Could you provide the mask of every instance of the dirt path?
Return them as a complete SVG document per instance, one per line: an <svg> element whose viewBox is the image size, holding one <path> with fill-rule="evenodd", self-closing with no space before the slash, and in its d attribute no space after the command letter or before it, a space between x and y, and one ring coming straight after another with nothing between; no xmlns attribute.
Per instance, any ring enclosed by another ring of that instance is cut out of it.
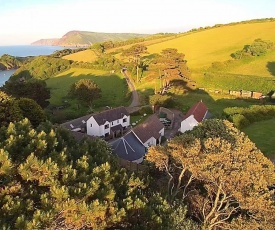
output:
<svg viewBox="0 0 275 230"><path fill-rule="evenodd" d="M126 70L123 70L121 71L125 78L130 89L132 93L132 101L130 105L128 106L131 108L140 106L139 97L134 85L131 81Z"/></svg>

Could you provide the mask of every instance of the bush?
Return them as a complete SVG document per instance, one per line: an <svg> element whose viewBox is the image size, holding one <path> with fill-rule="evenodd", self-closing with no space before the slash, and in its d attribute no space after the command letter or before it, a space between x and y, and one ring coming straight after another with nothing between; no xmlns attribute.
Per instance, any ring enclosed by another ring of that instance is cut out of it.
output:
<svg viewBox="0 0 275 230"><path fill-rule="evenodd" d="M239 129L241 129L249 125L250 123L248 119L243 115L239 114L236 114L232 116L232 120L235 126Z"/></svg>
<svg viewBox="0 0 275 230"><path fill-rule="evenodd" d="M151 107L149 106L145 106L147 107L143 107L140 109L139 110L138 112L140 113L137 115L149 114L153 114L153 111Z"/></svg>
<svg viewBox="0 0 275 230"><path fill-rule="evenodd" d="M158 107L162 107L160 106L170 108L174 106L174 101L172 97L173 96L165 95L155 94L157 95L153 95L149 97L149 101L150 105L156 106Z"/></svg>
<svg viewBox="0 0 275 230"><path fill-rule="evenodd" d="M273 47L273 43L272 42L267 40L267 41L261 39L257 39L250 45L245 45L242 50L239 50L234 53L231 54L231 57L235 59L240 59L246 56L260 56L264 55Z"/></svg>
<svg viewBox="0 0 275 230"><path fill-rule="evenodd" d="M224 113L227 119L231 121L235 124L235 126L239 128L243 128L250 124L258 121L270 119L275 117L275 106L271 105L255 105L248 108L238 107L232 107L224 109Z"/></svg>

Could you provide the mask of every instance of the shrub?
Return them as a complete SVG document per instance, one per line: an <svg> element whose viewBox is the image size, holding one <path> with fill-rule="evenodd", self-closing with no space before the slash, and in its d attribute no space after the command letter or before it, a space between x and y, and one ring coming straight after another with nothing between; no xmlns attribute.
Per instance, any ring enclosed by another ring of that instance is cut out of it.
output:
<svg viewBox="0 0 275 230"><path fill-rule="evenodd" d="M154 106L160 107L161 106L165 107L170 108L174 106L174 102L171 96L167 95L163 95L158 94L154 95L153 95L149 97L149 103Z"/></svg>
<svg viewBox="0 0 275 230"><path fill-rule="evenodd" d="M231 121L235 124L235 126L239 128L243 128L250 124L258 121L270 119L274 117L275 117L275 106L271 105L255 105L248 108L238 107L232 107L224 109L224 113L227 119Z"/></svg>
<svg viewBox="0 0 275 230"><path fill-rule="evenodd" d="M235 126L239 129L241 129L249 125L250 123L249 121L244 115L240 114L236 114L232 116L232 120Z"/></svg>
<svg viewBox="0 0 275 230"><path fill-rule="evenodd" d="M149 106L145 106L147 107L143 107L140 109L139 109L138 113L139 111L139 115L148 114L153 114L153 111L151 107Z"/></svg>

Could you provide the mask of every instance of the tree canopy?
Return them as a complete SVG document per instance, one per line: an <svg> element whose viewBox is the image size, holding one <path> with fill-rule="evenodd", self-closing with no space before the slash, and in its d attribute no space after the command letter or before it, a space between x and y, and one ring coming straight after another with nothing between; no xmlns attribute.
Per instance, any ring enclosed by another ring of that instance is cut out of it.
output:
<svg viewBox="0 0 275 230"><path fill-rule="evenodd" d="M96 83L89 79L82 79L72 84L72 85L69 92L69 95L76 98L82 102L88 105L91 105L93 101L101 97L101 90Z"/></svg>
<svg viewBox="0 0 275 230"><path fill-rule="evenodd" d="M19 98L23 97L32 99L35 101L43 108L47 107L49 104L50 94L50 90L48 89L45 81L41 80L32 79L28 80L22 79L22 81L16 80L10 80L6 82L2 88L5 92L14 97Z"/></svg>
<svg viewBox="0 0 275 230"><path fill-rule="evenodd" d="M39 125L39 124L47 119L46 118L44 111L42 109L34 100L26 98L22 98L16 99L10 96L4 92L0 91L0 124L1 126L5 126L9 124L11 122L19 121L24 118L28 118L33 126L35 127Z"/></svg>
<svg viewBox="0 0 275 230"><path fill-rule="evenodd" d="M168 48L163 50L162 50L161 54L156 57L152 62L153 66L157 71L161 71L161 75L169 79L171 79L184 76L187 77L191 74L187 66L187 62L184 58L186 56L182 53L178 53L178 50L174 48Z"/></svg>
<svg viewBox="0 0 275 230"><path fill-rule="evenodd" d="M241 59L248 56L260 56L265 55L268 51L272 49L273 45L273 42L267 40L263 40L259 38L257 39L255 39L253 43L250 45L245 45L242 50L239 50L234 53L231 54L231 58L232 57L235 59Z"/></svg>
<svg viewBox="0 0 275 230"><path fill-rule="evenodd" d="M133 62L134 62L136 68L136 72L137 82L139 79L139 69L140 65L142 65L141 59L141 55L147 53L147 47L145 45L141 44L136 44L127 49L122 52L122 55L126 56L131 57L132 61Z"/></svg>
<svg viewBox="0 0 275 230"><path fill-rule="evenodd" d="M166 199L154 190L146 176L142 179L136 175L128 172L122 168L118 167L116 160L112 155L109 147L105 141L99 139L92 141L84 138L79 144L74 140L68 131L58 127L54 127L48 123L41 124L37 129L33 129L27 119L14 123L10 123L8 127L0 129L0 178L1 182L0 199L0 225L5 229L149 229L168 229L172 226L179 226L173 229L181 229L179 220L189 229L196 229L194 223L186 218L186 208L180 208L176 205L170 206ZM182 214L181 218L176 217L178 213Z"/></svg>
<svg viewBox="0 0 275 230"><path fill-rule="evenodd" d="M16 80L21 78L23 77L26 79L33 78L43 80L54 77L56 75L70 68L72 63L72 61L67 60L60 58L56 58L49 56L39 56L34 58L34 59L18 69L13 75L11 78Z"/></svg>
<svg viewBox="0 0 275 230"><path fill-rule="evenodd" d="M0 57L0 70L15 69L19 68L21 66L27 61L32 58L28 57L16 57L6 54L5 54Z"/></svg>
<svg viewBox="0 0 275 230"><path fill-rule="evenodd" d="M166 172L168 176L168 183L167 183L170 199L181 198L187 202L192 216L202 222L202 226L206 229L215 229L219 227L233 229L239 229L246 223L257 223L258 226L265 226L265 229L273 229L275 222L274 190L269 190L275 183L274 165L256 147L245 134L236 129L230 122L219 120L209 120L204 122L192 131L181 135L173 139L165 146L151 147L147 155L147 160L155 164L157 168Z"/></svg>

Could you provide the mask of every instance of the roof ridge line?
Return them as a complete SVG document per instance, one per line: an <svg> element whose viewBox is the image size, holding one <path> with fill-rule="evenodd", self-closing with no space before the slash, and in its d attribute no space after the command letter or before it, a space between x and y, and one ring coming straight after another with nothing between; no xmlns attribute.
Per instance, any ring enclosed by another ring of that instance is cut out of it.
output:
<svg viewBox="0 0 275 230"><path fill-rule="evenodd" d="M128 155L129 155L126 147L125 143L130 147L133 152L136 152L134 150L127 141L123 138L123 142L125 150L127 154Z"/></svg>

